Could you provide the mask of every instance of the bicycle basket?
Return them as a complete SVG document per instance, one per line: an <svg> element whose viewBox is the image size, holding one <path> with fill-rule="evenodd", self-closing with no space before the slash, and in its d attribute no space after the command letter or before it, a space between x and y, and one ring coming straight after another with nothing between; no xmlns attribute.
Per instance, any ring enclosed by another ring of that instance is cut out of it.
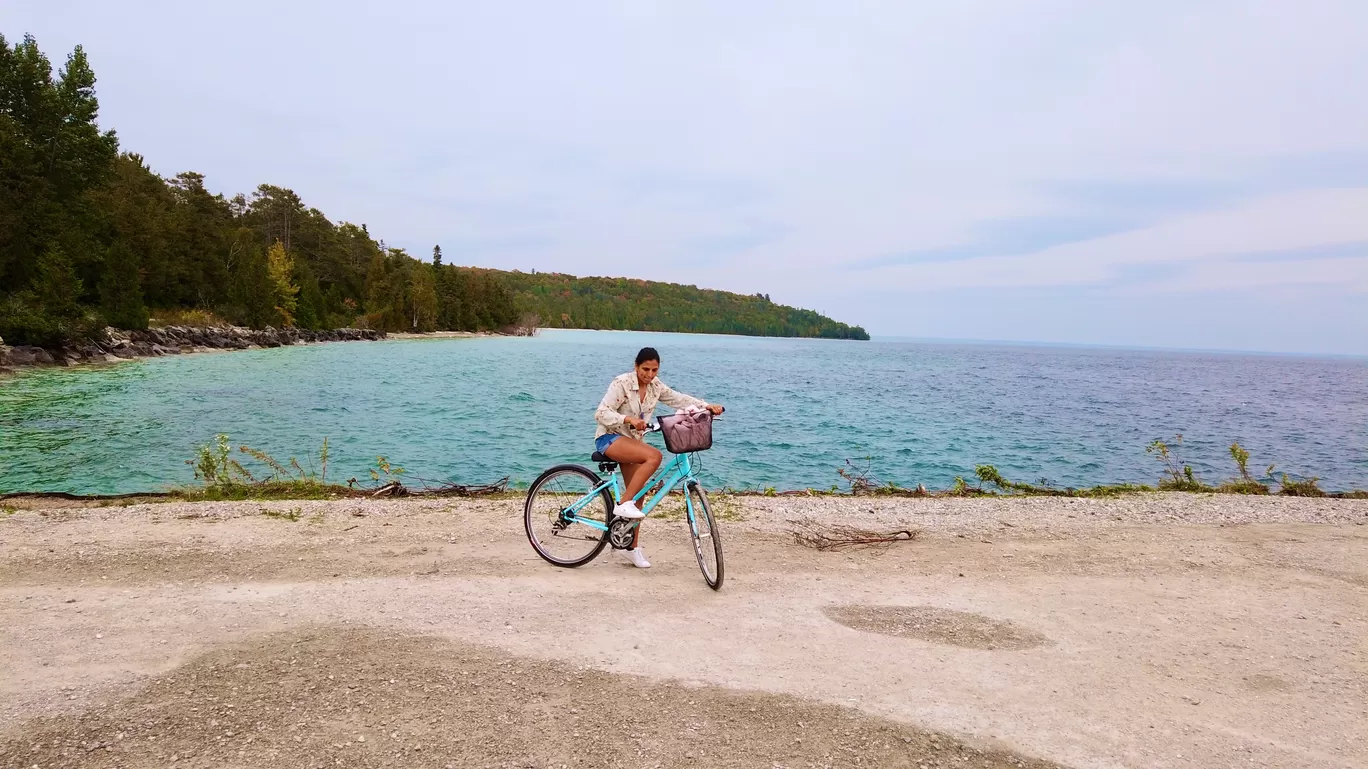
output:
<svg viewBox="0 0 1368 769"><path fill-rule="evenodd" d="M667 450L674 454L681 454L707 450L712 446L712 414L706 411L662 416L658 420Z"/></svg>

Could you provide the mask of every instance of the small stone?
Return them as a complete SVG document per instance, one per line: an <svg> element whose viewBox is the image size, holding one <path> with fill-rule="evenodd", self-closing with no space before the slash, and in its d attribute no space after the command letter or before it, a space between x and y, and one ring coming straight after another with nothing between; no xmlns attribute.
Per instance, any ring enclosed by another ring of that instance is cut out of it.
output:
<svg viewBox="0 0 1368 769"><path fill-rule="evenodd" d="M96 636L97 639L103 639L103 634L101 634L97 633Z"/></svg>
<svg viewBox="0 0 1368 769"><path fill-rule="evenodd" d="M358 736L356 741L359 743L363 743L366 741L364 736Z"/></svg>

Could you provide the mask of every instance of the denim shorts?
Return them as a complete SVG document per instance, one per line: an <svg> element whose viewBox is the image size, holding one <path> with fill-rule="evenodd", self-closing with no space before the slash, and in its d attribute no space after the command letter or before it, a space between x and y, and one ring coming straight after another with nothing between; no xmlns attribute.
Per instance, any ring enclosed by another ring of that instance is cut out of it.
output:
<svg viewBox="0 0 1368 769"><path fill-rule="evenodd" d="M603 453L616 439L624 437L618 434L609 433L597 438L595 442L595 452Z"/></svg>

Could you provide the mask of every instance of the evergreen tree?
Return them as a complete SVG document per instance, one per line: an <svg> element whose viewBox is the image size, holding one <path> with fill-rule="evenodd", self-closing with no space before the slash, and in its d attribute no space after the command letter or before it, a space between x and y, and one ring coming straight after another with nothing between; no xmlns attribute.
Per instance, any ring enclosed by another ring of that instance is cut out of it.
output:
<svg viewBox="0 0 1368 769"><path fill-rule="evenodd" d="M454 267L449 265L438 269L436 287L438 303L438 317L437 324L439 329L448 330L468 330L462 325L461 314L461 300L460 293L461 273Z"/></svg>
<svg viewBox="0 0 1368 769"><path fill-rule="evenodd" d="M32 282L29 289L13 293L0 304L0 336L9 344L57 347L73 339L87 338L97 335L102 325L98 316L87 311L77 300L83 293L84 287L71 262L58 244L52 243L44 250L34 265Z"/></svg>
<svg viewBox="0 0 1368 769"><path fill-rule="evenodd" d="M369 323L373 324L383 323L383 317L389 306L389 296L386 283L386 264L383 254L377 251L371 256L365 279L365 312Z"/></svg>
<svg viewBox="0 0 1368 769"><path fill-rule="evenodd" d="M326 301L318 282L306 260L295 261L293 279L299 290L296 317L296 325L302 328L318 330L326 327L327 309Z"/></svg>
<svg viewBox="0 0 1368 769"><path fill-rule="evenodd" d="M274 307L274 292L265 251L250 234L241 232L233 247L235 255L232 273L234 303L229 310L229 318L237 323L255 328L261 328L272 323L278 316Z"/></svg>
<svg viewBox="0 0 1368 769"><path fill-rule="evenodd" d="M52 242L39 259L33 285L34 291L38 300L48 315L60 319L70 319L80 317L82 313L79 301L84 289L83 282L78 278L70 260L59 245Z"/></svg>
<svg viewBox="0 0 1368 769"><path fill-rule="evenodd" d="M99 287L102 310L106 324L123 329L147 329L149 314L143 301L137 257L124 240L116 240L109 248L104 267L105 273Z"/></svg>
<svg viewBox="0 0 1368 769"><path fill-rule="evenodd" d="M439 271L443 264L442 257L442 251L440 245L435 245L433 249L433 264Z"/></svg>

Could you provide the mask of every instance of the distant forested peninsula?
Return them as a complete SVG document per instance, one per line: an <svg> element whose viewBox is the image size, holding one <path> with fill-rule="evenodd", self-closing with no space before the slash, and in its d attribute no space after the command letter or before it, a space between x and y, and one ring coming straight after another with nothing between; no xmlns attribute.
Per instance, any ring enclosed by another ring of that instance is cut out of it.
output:
<svg viewBox="0 0 1368 769"><path fill-rule="evenodd" d="M639 330L869 340L864 328L840 323L818 313L773 303L767 295L744 295L677 284L622 278L578 278L560 273L499 273L515 294L515 302L520 311L538 316L545 327Z"/></svg>
<svg viewBox="0 0 1368 769"><path fill-rule="evenodd" d="M865 331L812 312L772 303L767 296L739 294L623 278L578 278L557 273L526 273L444 264L439 246L421 260L372 236L366 225L332 221L287 188L264 184L248 195L211 194L199 173L185 172L164 179L137 154L121 151L116 133L99 127L94 71L78 46L57 74L31 36L13 45L0 38L0 323L2 343L53 348L101 336L106 326L131 330L146 329L150 323L228 323L251 328L337 329L347 327L388 331L501 330L539 326L867 339Z"/></svg>

